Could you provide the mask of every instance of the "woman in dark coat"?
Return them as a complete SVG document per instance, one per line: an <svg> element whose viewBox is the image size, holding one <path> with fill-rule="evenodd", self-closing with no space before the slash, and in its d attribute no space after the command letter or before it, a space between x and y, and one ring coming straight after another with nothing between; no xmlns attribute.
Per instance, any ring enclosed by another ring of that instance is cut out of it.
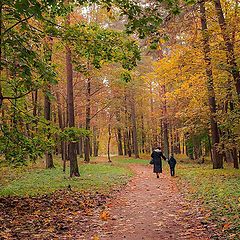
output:
<svg viewBox="0 0 240 240"><path fill-rule="evenodd" d="M162 173L162 157L165 161L166 159L166 158L163 154L160 147L156 147L158 148L154 149L151 155L151 156L153 160L153 172L156 173L157 177L158 179L159 177L159 173Z"/></svg>

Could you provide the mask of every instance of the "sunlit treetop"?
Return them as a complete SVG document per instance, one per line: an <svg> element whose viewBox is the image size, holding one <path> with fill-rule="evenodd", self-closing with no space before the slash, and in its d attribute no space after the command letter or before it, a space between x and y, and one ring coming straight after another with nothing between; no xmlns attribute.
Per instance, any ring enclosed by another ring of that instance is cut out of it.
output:
<svg viewBox="0 0 240 240"><path fill-rule="evenodd" d="M130 70L137 65L137 60L140 60L140 51L138 45L135 41L131 39L125 34L119 31L107 29L102 28L95 24L90 25L80 24L69 27L63 34L63 38L74 48L73 54L75 57L75 62L78 67L78 71L83 71L83 66L81 63L84 57L85 61L86 60L96 68L100 68L104 63L110 63L112 62L121 63L122 67L128 70Z"/></svg>

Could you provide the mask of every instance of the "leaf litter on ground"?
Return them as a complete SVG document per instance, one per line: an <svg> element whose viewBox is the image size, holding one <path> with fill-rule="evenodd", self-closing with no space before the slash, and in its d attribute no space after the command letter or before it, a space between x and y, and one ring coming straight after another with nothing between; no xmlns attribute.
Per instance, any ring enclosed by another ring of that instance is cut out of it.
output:
<svg viewBox="0 0 240 240"><path fill-rule="evenodd" d="M87 230L86 223L88 224L88 228L91 228L91 224L94 224L94 228L98 227L94 221L90 221L90 219L93 215L98 216L102 210L102 206L107 203L105 202L109 196L107 194L79 192L64 190L59 190L52 194L33 197L0 197L0 210L1 214L0 223L0 239L4 240L5 239L11 240L12 239L49 239L61 237L62 238L74 239L74 236L79 236ZM108 216L105 212L105 218Z"/></svg>

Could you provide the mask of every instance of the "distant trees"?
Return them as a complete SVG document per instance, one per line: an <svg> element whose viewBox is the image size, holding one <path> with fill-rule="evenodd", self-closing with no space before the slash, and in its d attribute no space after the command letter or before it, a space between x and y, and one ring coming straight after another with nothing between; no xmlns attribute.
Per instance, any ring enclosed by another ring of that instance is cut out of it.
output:
<svg viewBox="0 0 240 240"><path fill-rule="evenodd" d="M210 154L213 161L213 168L223 168L223 160L233 162L234 168L239 168L239 137L237 116L239 116L238 79L239 74L235 51L239 52L239 48L235 41L236 37L240 34L236 27L239 14L239 8L236 8L237 2L233 1L228 5L223 1L217 1L211 2L200 1L196 4L199 6L200 12L192 9L184 10L179 16L173 17L166 22L163 34L168 34L168 40L160 44L163 48L164 55L163 59L160 59L155 66L154 71L146 76L159 85L164 84L165 88L165 96L167 100L167 109L168 113L163 114L163 117L168 119L168 134L171 144L173 139L176 145L180 139L181 145L185 145L188 157L199 159L204 156ZM180 137L177 141L171 135L172 129L176 129L174 135L180 132ZM180 28L178 22L183 20L183 15L185 20L182 23ZM225 13L220 2L224 3L225 9ZM205 108L209 105L209 109ZM170 149L175 150L171 146Z"/></svg>
<svg viewBox="0 0 240 240"><path fill-rule="evenodd" d="M85 138L85 158L89 162L91 130L90 120L92 119L91 112L91 98L94 93L95 89L91 82L93 71L113 62L118 63L124 68L129 70L136 66L136 61L141 57L137 44L125 34L118 31L103 28L96 24L90 24L76 11L68 7L68 3L53 1L36 2L31 5L29 1L24 1L12 3L7 1L6 3L1 3L1 69L0 96L1 118L0 151L4 154L7 161L16 164L26 163L29 159L34 161L45 152L46 156L46 168L54 167L52 154L61 152L65 169L66 160L70 160L70 176L79 176L77 158L78 142ZM87 97L85 130L77 127L85 125L80 119L76 120L76 92L80 89L75 86L75 81L80 79L87 80ZM64 52L66 57L65 62L59 59L58 55L63 56ZM64 87L63 80L65 76L67 83ZM95 145L95 156L98 151ZM61 148L57 147L61 141ZM29 99L32 92L32 100ZM55 17L58 16L58 23ZM98 115L98 111L93 114ZM62 87L66 88L63 92ZM58 103L54 100L55 96Z"/></svg>
<svg viewBox="0 0 240 240"><path fill-rule="evenodd" d="M0 101L1 126L0 135L0 151L8 162L16 164L24 164L29 160L35 161L45 153L47 169L53 167L53 154L61 154L65 172L66 160L70 160L70 176L79 176L77 156L84 157L85 162L89 162L91 157L104 151L109 157L113 148L120 155L134 156L138 159L140 154L148 154L154 146L161 145L167 157L171 152L186 153L190 158L199 159L208 155L213 159L213 168L223 168L223 160L233 162L234 168L239 168L240 149L239 116L239 98L240 90L239 59L239 1L215 0L211 2L200 1L194 5L185 5L181 12L177 1L163 1L152 0L147 4L137 4L132 0L116 1L80 1L74 2L59 1L24 1L5 1L0 4L0 29L1 37L0 58L1 62ZM123 28L125 22L127 34L138 33L131 36L127 35ZM128 15L127 21L121 14ZM111 124L107 121L111 115ZM140 61L140 44L142 52Z"/></svg>

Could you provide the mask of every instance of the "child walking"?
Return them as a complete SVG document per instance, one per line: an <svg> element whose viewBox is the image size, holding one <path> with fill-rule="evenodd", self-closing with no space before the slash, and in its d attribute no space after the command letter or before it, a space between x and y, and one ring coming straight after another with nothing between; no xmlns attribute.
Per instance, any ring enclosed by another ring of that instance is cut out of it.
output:
<svg viewBox="0 0 240 240"><path fill-rule="evenodd" d="M171 154L171 156L168 162L168 163L170 167L170 172L171 176L174 176L175 174L175 170L176 160L173 156L173 154Z"/></svg>

